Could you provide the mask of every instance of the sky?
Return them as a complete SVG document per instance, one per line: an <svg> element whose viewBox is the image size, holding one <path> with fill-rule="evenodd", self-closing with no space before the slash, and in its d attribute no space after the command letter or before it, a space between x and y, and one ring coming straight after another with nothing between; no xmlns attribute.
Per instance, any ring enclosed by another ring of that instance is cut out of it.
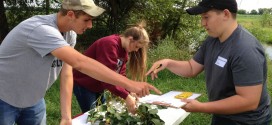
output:
<svg viewBox="0 0 272 125"><path fill-rule="evenodd" d="M243 9L247 11L250 11L254 9L258 11L258 8L272 8L272 0L237 0L238 8L239 9Z"/></svg>

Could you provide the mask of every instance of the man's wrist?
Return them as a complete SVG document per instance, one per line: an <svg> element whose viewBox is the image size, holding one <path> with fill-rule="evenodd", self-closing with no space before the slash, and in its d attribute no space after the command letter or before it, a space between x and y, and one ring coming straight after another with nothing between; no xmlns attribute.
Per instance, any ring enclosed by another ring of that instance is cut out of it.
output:
<svg viewBox="0 0 272 125"><path fill-rule="evenodd" d="M61 119L64 120L72 120L71 116L63 115L65 116L61 116Z"/></svg>

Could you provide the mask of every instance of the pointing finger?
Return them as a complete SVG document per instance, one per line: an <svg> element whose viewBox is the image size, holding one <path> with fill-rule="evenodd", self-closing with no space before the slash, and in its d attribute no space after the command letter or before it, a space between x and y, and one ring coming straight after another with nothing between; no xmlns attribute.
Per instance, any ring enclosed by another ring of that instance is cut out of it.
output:
<svg viewBox="0 0 272 125"><path fill-rule="evenodd" d="M150 87L148 88L158 94L162 94L162 92L158 89L155 87L151 85L147 86Z"/></svg>

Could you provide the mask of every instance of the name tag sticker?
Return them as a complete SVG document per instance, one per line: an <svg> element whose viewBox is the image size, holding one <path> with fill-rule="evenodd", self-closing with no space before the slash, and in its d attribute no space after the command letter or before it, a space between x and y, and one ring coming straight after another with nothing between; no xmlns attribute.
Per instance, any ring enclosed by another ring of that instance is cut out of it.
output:
<svg viewBox="0 0 272 125"><path fill-rule="evenodd" d="M227 61L228 60L220 56L218 56L217 61L216 60L215 64L223 68L225 65Z"/></svg>

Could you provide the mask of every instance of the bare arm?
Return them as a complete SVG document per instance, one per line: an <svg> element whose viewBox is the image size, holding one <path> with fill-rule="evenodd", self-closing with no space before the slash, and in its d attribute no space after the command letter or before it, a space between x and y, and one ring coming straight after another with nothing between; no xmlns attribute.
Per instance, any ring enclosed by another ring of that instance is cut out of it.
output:
<svg viewBox="0 0 272 125"><path fill-rule="evenodd" d="M60 94L61 112L61 124L65 125L66 124L71 124L72 120L71 117L71 105L72 95L73 83L72 68L71 66L65 63L64 64L61 72L60 83Z"/></svg>
<svg viewBox="0 0 272 125"><path fill-rule="evenodd" d="M228 98L216 101L211 102L201 103L196 100L184 100L189 102L187 104L183 107L186 111L193 112L216 113L214 114L232 114L239 113L252 110L255 110L258 106L260 100L262 89L263 84L259 84L259 85L252 86L238 87L237 86L235 87L236 91L237 94Z"/></svg>
<svg viewBox="0 0 272 125"><path fill-rule="evenodd" d="M89 58L88 57L83 55L69 46L65 46L57 49L53 51L52 52L53 55L70 65L77 70L89 76L101 81L126 88L128 90L136 93L141 97L149 94L149 90L152 90L156 92L156 93L160 93L160 91L151 85L144 82L137 82L130 80L123 76L111 70L102 64L93 59Z"/></svg>
<svg viewBox="0 0 272 125"><path fill-rule="evenodd" d="M192 59L188 61L180 61L168 59L162 59L164 60L160 60L154 63L153 65L147 73L147 75L151 74L152 79L157 78L157 73L162 70L166 68L175 74L181 76L188 77L192 77L198 75L202 70L203 72L203 65L202 65L198 63ZM157 68L160 64L162 64L161 67Z"/></svg>
<svg viewBox="0 0 272 125"><path fill-rule="evenodd" d="M178 75L186 77L193 77L197 75L202 71L203 71L203 65L201 65L192 59L188 61L169 61L168 66L167 64L167 69L168 69L172 72Z"/></svg>

